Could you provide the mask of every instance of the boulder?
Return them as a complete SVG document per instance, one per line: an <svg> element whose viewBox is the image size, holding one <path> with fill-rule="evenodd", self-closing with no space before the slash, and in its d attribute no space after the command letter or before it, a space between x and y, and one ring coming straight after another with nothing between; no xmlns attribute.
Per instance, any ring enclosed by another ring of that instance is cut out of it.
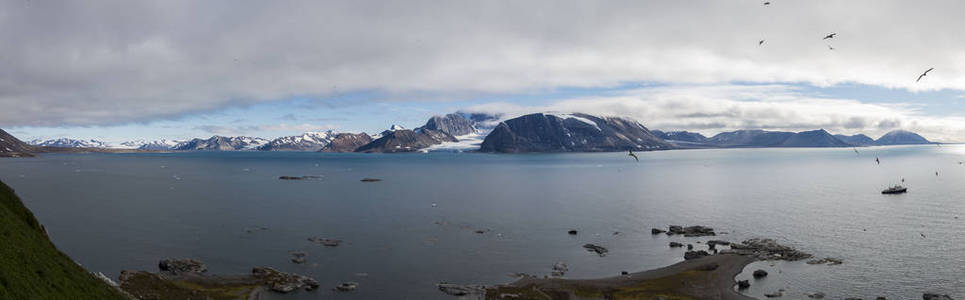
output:
<svg viewBox="0 0 965 300"><path fill-rule="evenodd" d="M945 295L934 293L924 293L922 297L923 300L954 300L949 295Z"/></svg>
<svg viewBox="0 0 965 300"><path fill-rule="evenodd" d="M666 231L661 229L656 228L652 228L651 231L652 234L655 235L663 233L667 232Z"/></svg>
<svg viewBox="0 0 965 300"><path fill-rule="evenodd" d="M356 282L343 282L336 286L335 289L337 291L343 291L341 292L350 291L356 290L359 284Z"/></svg>
<svg viewBox="0 0 965 300"><path fill-rule="evenodd" d="M582 246L590 252L594 252L597 254L601 257L605 256L607 254L608 250L607 248L600 246L592 244L586 244Z"/></svg>
<svg viewBox="0 0 965 300"><path fill-rule="evenodd" d="M160 261L158 265L160 271L169 273L173 275L177 275L185 273L202 273L207 271L206 266L200 261L192 259L166 259Z"/></svg>
<svg viewBox="0 0 965 300"><path fill-rule="evenodd" d="M453 296L481 296L485 295L485 291L486 287L482 285L468 285L452 284L444 282L437 284L437 288L442 292L448 295Z"/></svg>
<svg viewBox="0 0 965 300"><path fill-rule="evenodd" d="M739 281L738 282L738 289L742 289L740 290L746 289L750 287L750 284L748 280L741 280Z"/></svg>
<svg viewBox="0 0 965 300"><path fill-rule="evenodd" d="M306 290L313 290L319 288L319 283L314 279L301 275L281 272L269 267L256 267L252 269L252 275L257 278L264 280L265 284L273 291L283 293L288 293L300 288L304 288Z"/></svg>
<svg viewBox="0 0 965 300"><path fill-rule="evenodd" d="M668 226L668 230L667 235L683 235L687 237L715 236L716 234L713 228L702 226L691 226L685 227L674 225Z"/></svg>
<svg viewBox="0 0 965 300"><path fill-rule="evenodd" d="M708 252L701 250L697 251L689 251L685 252L684 259L687 260L695 259L705 257L710 255Z"/></svg>
<svg viewBox="0 0 965 300"><path fill-rule="evenodd" d="M816 299L824 299L825 295L824 293L820 292L816 292L814 293L810 293L806 294L809 298Z"/></svg>
<svg viewBox="0 0 965 300"><path fill-rule="evenodd" d="M685 246L681 243L677 242L670 242L669 245L672 248L677 248Z"/></svg>
<svg viewBox="0 0 965 300"><path fill-rule="evenodd" d="M752 274L754 278L762 278L767 276L768 274L769 273L764 270L760 269L756 270L752 273Z"/></svg>

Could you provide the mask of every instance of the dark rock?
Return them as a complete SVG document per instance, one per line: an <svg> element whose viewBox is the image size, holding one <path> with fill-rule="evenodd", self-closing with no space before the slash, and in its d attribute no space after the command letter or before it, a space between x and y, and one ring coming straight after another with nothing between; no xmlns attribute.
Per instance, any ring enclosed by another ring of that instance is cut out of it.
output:
<svg viewBox="0 0 965 300"><path fill-rule="evenodd" d="M329 130L324 132L308 132L301 135L280 137L273 140L257 148L257 150L266 151L308 151L313 152L318 151L330 144L332 140L336 135L335 131Z"/></svg>
<svg viewBox="0 0 965 300"><path fill-rule="evenodd" d="M332 139L330 143L322 148L319 152L354 152L359 148L373 141L373 139L367 133L360 133L356 134L352 133L339 133Z"/></svg>
<svg viewBox="0 0 965 300"><path fill-rule="evenodd" d="M818 264L836 265L839 265L843 263L843 261L839 259L835 258L827 257L826 258L809 260L805 263L813 265Z"/></svg>
<svg viewBox="0 0 965 300"><path fill-rule="evenodd" d="M160 261L158 265L160 271L169 273L173 275L188 273L202 273L207 271L206 266L200 261L192 259L166 259Z"/></svg>
<svg viewBox="0 0 965 300"><path fill-rule="evenodd" d="M667 231L660 229L656 228L652 228L651 233L655 235L658 234L664 233Z"/></svg>
<svg viewBox="0 0 965 300"><path fill-rule="evenodd" d="M669 245L672 248L677 248L685 246L681 243L677 242L670 242Z"/></svg>
<svg viewBox="0 0 965 300"><path fill-rule="evenodd" d="M730 245L730 242L719 240L711 240L706 242L709 247L714 247L717 245L721 245L725 246Z"/></svg>
<svg viewBox="0 0 965 300"><path fill-rule="evenodd" d="M626 271L621 271L621 275L627 275L630 274Z"/></svg>
<svg viewBox="0 0 965 300"><path fill-rule="evenodd" d="M291 260L293 263L300 264L306 262L306 255L308 255L304 252L292 252L291 255Z"/></svg>
<svg viewBox="0 0 965 300"><path fill-rule="evenodd" d="M327 247L334 247L339 246L342 241L342 240L335 239L321 238L315 237L311 237L307 239L307 240L314 243L320 244Z"/></svg>
<svg viewBox="0 0 965 300"><path fill-rule="evenodd" d="M752 273L752 274L754 278L759 278L766 277L768 274L769 273L764 270L760 269L756 270Z"/></svg>
<svg viewBox="0 0 965 300"><path fill-rule="evenodd" d="M781 260L794 261L811 258L812 255L787 246L781 245L771 239L762 239L757 238L746 240L739 244L733 243L730 245L731 249L721 253L734 253L744 255L751 255L761 259L776 259Z"/></svg>
<svg viewBox="0 0 965 300"><path fill-rule="evenodd" d="M795 133L789 132L779 132L759 130L739 130L731 132L723 132L711 137L707 141L708 143L723 147L775 147L779 146Z"/></svg>
<svg viewBox="0 0 965 300"><path fill-rule="evenodd" d="M876 300L887 300L887 298L885 297L876 297Z"/></svg>
<svg viewBox="0 0 965 300"><path fill-rule="evenodd" d="M674 146L653 135L649 130L638 122L626 119L610 117L603 118L584 114L561 115L537 113L514 118L503 122L491 131L481 145L480 151L487 152L519 153L530 152L583 152L624 151L631 149L640 151L651 150L670 149Z"/></svg>
<svg viewBox="0 0 965 300"><path fill-rule="evenodd" d="M689 251L685 252L684 259L687 260L695 259L705 257L710 255L708 252L701 250L697 251Z"/></svg>
<svg viewBox="0 0 965 300"><path fill-rule="evenodd" d="M582 246L590 252L594 252L597 254L601 257L605 256L609 250L604 247L592 244L586 244Z"/></svg>
<svg viewBox="0 0 965 300"><path fill-rule="evenodd" d="M561 262L558 262L553 265L551 275L555 277L559 277L564 276L567 271L568 273L568 267L565 263Z"/></svg>
<svg viewBox="0 0 965 300"><path fill-rule="evenodd" d="M344 282L342 283L341 283L335 287L335 290L344 292L347 291L351 291L356 290L359 284L355 282Z"/></svg>
<svg viewBox="0 0 965 300"><path fill-rule="evenodd" d="M667 233L669 235L683 235L687 237L715 236L716 234L713 228L702 226L690 226L686 227L671 225Z"/></svg>
<svg viewBox="0 0 965 300"><path fill-rule="evenodd" d="M750 284L748 280L741 280L739 281L738 282L738 288L742 290L750 287Z"/></svg>
<svg viewBox="0 0 965 300"><path fill-rule="evenodd" d="M578 231L576 230L569 230L568 233L570 235L577 235L578 233Z"/></svg>
<svg viewBox="0 0 965 300"><path fill-rule="evenodd" d="M377 182L382 181L382 179L372 178L364 178L359 181L364 182Z"/></svg>
<svg viewBox="0 0 965 300"><path fill-rule="evenodd" d="M816 292L814 293L810 293L806 294L809 298L816 299L823 299L825 296L825 294L821 292Z"/></svg>
<svg viewBox="0 0 965 300"><path fill-rule="evenodd" d="M281 272L269 267L255 267L252 271L252 275L263 280L272 291L283 293L288 293L300 288L305 288L305 290L313 290L319 288L319 283L314 279L301 275Z"/></svg>
<svg viewBox="0 0 965 300"><path fill-rule="evenodd" d="M693 248L694 248L692 244L687 244L687 250L693 250Z"/></svg>
<svg viewBox="0 0 965 300"><path fill-rule="evenodd" d="M779 291L774 291L776 292L769 293L765 293L764 296L768 298L776 298L781 297L783 296L783 292Z"/></svg>
<svg viewBox="0 0 965 300"><path fill-rule="evenodd" d="M485 295L485 291L486 287L482 285L470 285L450 284L445 282L437 284L437 288L444 293L451 296L481 296Z"/></svg>
<svg viewBox="0 0 965 300"><path fill-rule="evenodd" d="M924 293L922 297L923 300L954 300L949 295L945 295L933 293Z"/></svg>
<svg viewBox="0 0 965 300"><path fill-rule="evenodd" d="M850 298L844 298L844 300L862 300L862 298L852 297L848 297Z"/></svg>

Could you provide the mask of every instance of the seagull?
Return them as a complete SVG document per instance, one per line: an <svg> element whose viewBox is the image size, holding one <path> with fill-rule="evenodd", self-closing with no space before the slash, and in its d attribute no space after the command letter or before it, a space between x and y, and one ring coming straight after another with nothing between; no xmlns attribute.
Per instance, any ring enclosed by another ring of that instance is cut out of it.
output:
<svg viewBox="0 0 965 300"><path fill-rule="evenodd" d="M918 82L924 77L928 75L926 74L934 69L935 68L929 68L929 69L925 71L917 78L916 82Z"/></svg>
<svg viewBox="0 0 965 300"><path fill-rule="evenodd" d="M636 154L635 155L632 151L632 149L628 149L628 156L630 156L634 158L638 163L639 159Z"/></svg>
<svg viewBox="0 0 965 300"><path fill-rule="evenodd" d="M831 33L829 34L823 38L823 40L828 39L834 38L836 34L837 33Z"/></svg>
<svg viewBox="0 0 965 300"><path fill-rule="evenodd" d="M771 2L764 2L763 5L766 6L771 4Z"/></svg>
<svg viewBox="0 0 965 300"><path fill-rule="evenodd" d="M860 154L858 150L857 151L856 147L853 147L853 149L856 154Z"/></svg>
<svg viewBox="0 0 965 300"><path fill-rule="evenodd" d="M766 41L764 40L760 40L759 42L759 46L760 46Z"/></svg>
<svg viewBox="0 0 965 300"><path fill-rule="evenodd" d="M927 237L922 233L920 233L921 237L923 238Z"/></svg>
<svg viewBox="0 0 965 300"><path fill-rule="evenodd" d="M935 173L936 176L939 176L939 172L937 170Z"/></svg>
<svg viewBox="0 0 965 300"><path fill-rule="evenodd" d="M826 45L828 46L829 50L835 50L834 46L833 48L830 44Z"/></svg>
<svg viewBox="0 0 965 300"><path fill-rule="evenodd" d="M876 163L880 165L880 161L878 157L876 157Z"/></svg>

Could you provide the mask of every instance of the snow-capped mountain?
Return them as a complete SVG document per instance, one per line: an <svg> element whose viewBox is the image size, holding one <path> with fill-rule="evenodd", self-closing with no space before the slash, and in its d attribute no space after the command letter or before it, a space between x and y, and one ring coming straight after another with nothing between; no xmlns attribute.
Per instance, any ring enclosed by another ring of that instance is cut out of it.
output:
<svg viewBox="0 0 965 300"><path fill-rule="evenodd" d="M318 151L330 144L337 134L336 132L332 130L321 132L307 132L298 136L288 136L278 138L258 148L258 150L269 151Z"/></svg>
<svg viewBox="0 0 965 300"><path fill-rule="evenodd" d="M196 138L189 141L179 143L171 150L216 150L225 151L248 150L254 150L270 142L264 138L246 137L234 137L214 136L208 139L202 139Z"/></svg>
<svg viewBox="0 0 965 300"><path fill-rule="evenodd" d="M146 150L171 150L175 148L182 141L163 139L144 143L137 147L137 149Z"/></svg>
<svg viewBox="0 0 965 300"><path fill-rule="evenodd" d="M36 146L47 147L74 148L109 148L109 144L105 142L93 139L87 140L80 140L68 138L61 138L57 139L53 139L47 140L37 139L29 141L28 144Z"/></svg>

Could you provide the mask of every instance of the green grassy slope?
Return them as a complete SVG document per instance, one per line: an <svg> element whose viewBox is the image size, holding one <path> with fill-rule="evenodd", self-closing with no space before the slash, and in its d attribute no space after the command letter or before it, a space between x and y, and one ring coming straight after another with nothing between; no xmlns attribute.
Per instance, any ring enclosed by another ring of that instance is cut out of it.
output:
<svg viewBox="0 0 965 300"><path fill-rule="evenodd" d="M123 295L102 281L93 276L57 249L49 240L41 226L30 211L23 204L10 187L0 181L0 299L127 299Z"/></svg>

